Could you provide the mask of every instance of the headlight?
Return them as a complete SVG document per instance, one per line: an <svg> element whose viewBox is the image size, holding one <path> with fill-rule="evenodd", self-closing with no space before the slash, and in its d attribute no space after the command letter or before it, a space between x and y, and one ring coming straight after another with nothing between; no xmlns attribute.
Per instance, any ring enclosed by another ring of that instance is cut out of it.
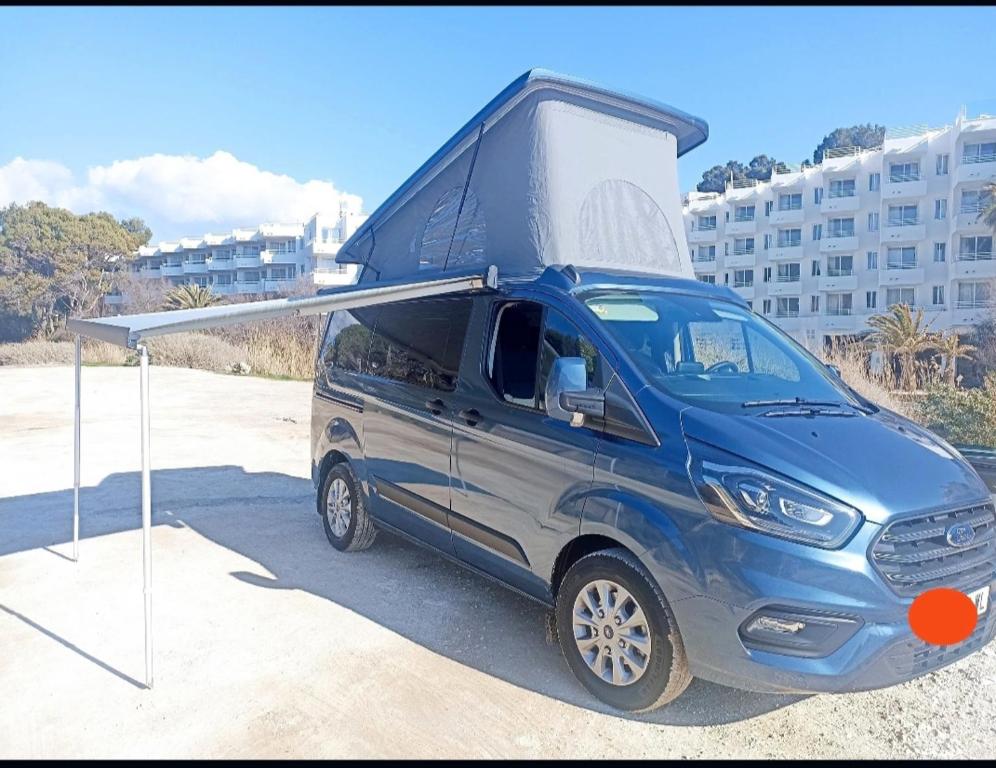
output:
<svg viewBox="0 0 996 768"><path fill-rule="evenodd" d="M691 480L705 506L718 520L827 549L837 548L846 542L862 522L862 516L857 510L794 482L752 466L735 457L705 445L689 440L690 458L688 467Z"/></svg>

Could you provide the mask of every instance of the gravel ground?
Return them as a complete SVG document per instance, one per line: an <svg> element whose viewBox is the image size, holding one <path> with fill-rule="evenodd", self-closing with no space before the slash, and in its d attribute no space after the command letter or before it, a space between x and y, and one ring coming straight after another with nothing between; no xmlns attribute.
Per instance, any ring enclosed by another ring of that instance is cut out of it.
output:
<svg viewBox="0 0 996 768"><path fill-rule="evenodd" d="M139 493L138 370L85 368L81 561L69 561L72 507L72 369L0 367L0 757L790 757L794 758L991 757L996 743L996 644L939 672L888 690L835 696L783 696L748 693L697 681L673 705L646 716L624 716L600 706L574 681L556 646L546 643L542 608L415 546L382 534L368 552L339 555L325 541L308 476L310 385L154 367L151 372L154 529L155 688L144 690Z"/></svg>

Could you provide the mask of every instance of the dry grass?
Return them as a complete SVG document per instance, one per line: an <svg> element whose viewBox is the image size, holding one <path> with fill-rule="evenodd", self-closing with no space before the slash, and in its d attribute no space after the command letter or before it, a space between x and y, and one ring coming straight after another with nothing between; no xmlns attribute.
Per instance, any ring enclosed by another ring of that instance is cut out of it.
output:
<svg viewBox="0 0 996 768"><path fill-rule="evenodd" d="M910 418L914 418L916 414L913 404L899 393L890 368L886 365L881 373L876 373L870 370L867 359L867 351L859 345L854 344L834 348L824 353L823 358L826 363L834 365L839 369L845 382L867 399L880 406Z"/></svg>

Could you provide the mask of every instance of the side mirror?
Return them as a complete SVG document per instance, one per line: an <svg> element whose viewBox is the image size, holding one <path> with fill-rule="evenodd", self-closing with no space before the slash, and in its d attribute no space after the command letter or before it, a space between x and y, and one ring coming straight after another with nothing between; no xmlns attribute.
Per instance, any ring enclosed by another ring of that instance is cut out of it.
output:
<svg viewBox="0 0 996 768"><path fill-rule="evenodd" d="M843 379L842 374L840 370L836 365L830 364L826 364L826 368L835 376L840 379Z"/></svg>
<svg viewBox="0 0 996 768"><path fill-rule="evenodd" d="M585 416L604 417L605 406L604 395L600 390L588 390L586 366L584 359L579 357L563 357L555 360L546 384L544 399L546 410L550 417L569 422L573 426L583 426Z"/></svg>

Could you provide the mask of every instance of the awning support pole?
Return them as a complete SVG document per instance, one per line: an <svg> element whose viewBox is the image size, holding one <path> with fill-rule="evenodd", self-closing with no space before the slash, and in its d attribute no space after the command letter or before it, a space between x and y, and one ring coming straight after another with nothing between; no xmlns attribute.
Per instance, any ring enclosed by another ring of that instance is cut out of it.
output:
<svg viewBox="0 0 996 768"><path fill-rule="evenodd" d="M144 344L138 347L140 355L141 419L142 495L143 583L145 626L145 676L147 688L151 689L153 684L152 608L151 559L151 481L150 458L149 364L147 348Z"/></svg>
<svg viewBox="0 0 996 768"><path fill-rule="evenodd" d="M78 563L79 553L79 511L81 444L81 337L77 334L75 338L75 394L74 417L74 502L73 525L73 560Z"/></svg>

